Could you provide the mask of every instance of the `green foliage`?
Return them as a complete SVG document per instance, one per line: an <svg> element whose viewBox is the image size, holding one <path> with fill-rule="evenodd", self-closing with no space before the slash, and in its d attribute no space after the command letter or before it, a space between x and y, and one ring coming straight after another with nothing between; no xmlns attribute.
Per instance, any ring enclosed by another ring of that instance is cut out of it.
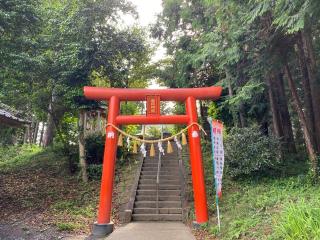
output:
<svg viewBox="0 0 320 240"><path fill-rule="evenodd" d="M217 119L218 114L219 110L217 107L217 104L215 102L211 102L208 107L208 116L212 118L213 119Z"/></svg>
<svg viewBox="0 0 320 240"><path fill-rule="evenodd" d="M105 140L105 136L104 136L101 134L92 134L88 136L87 136L85 140L86 158L86 160L89 165L92 164L102 164L103 160L104 148Z"/></svg>
<svg viewBox="0 0 320 240"><path fill-rule="evenodd" d="M233 106L237 106L238 107L242 104L248 102L249 104L251 100L258 94L260 94L264 92L265 88L265 84L261 83L253 82L247 82L246 84L238 89L237 95L228 99L226 102Z"/></svg>
<svg viewBox="0 0 320 240"><path fill-rule="evenodd" d="M58 229L58 230L63 231L67 231L69 232L74 230L80 227L82 227L77 224L68 222L60 222L56 223L56 225Z"/></svg>
<svg viewBox="0 0 320 240"><path fill-rule="evenodd" d="M22 129L15 128L6 126L4 126L0 124L0 135L1 137L0 142L0 146L6 146L13 145L17 143L22 143L20 142L23 138L23 133Z"/></svg>
<svg viewBox="0 0 320 240"><path fill-rule="evenodd" d="M56 212L67 212L75 216L92 217L94 217L94 204L83 206L83 203L86 201L90 201L90 199L81 200L77 199L74 199L70 200L64 200L58 201L51 206L51 209Z"/></svg>
<svg viewBox="0 0 320 240"><path fill-rule="evenodd" d="M281 158L280 154L279 141L272 136L268 136L264 135L260 132L259 128L254 126L255 127L239 128L232 128L226 138L225 143L225 152L227 171L228 174L233 177L238 177L244 175L251 175L276 166Z"/></svg>
<svg viewBox="0 0 320 240"><path fill-rule="evenodd" d="M24 166L31 164L33 164L34 159L35 155L40 154L42 150L41 148L35 145L17 145L19 146L0 147L0 171L10 170Z"/></svg>
<svg viewBox="0 0 320 240"><path fill-rule="evenodd" d="M87 166L87 172L89 179L94 180L100 180L102 175L102 164L91 164Z"/></svg>
<svg viewBox="0 0 320 240"><path fill-rule="evenodd" d="M50 147L49 151L51 151L56 155L60 155L65 157L67 161L68 165L68 167L67 167L70 173L76 173L78 169L79 155L79 148L77 144L70 144L58 141L51 146Z"/></svg>
<svg viewBox="0 0 320 240"><path fill-rule="evenodd" d="M90 135L86 137L85 141L86 151L86 159L88 166L88 171L92 172L93 179L96 179L96 177L101 176L99 170L100 167L103 162L104 153L105 141L105 135L98 133L96 134L90 134ZM130 153L128 151L128 145L127 147L125 140L124 142L124 146L122 147L117 147L117 156L116 156L120 164L121 165L125 164L129 160L128 157ZM90 165L94 165L91 168Z"/></svg>
<svg viewBox="0 0 320 240"><path fill-rule="evenodd" d="M130 14L136 16L133 6L127 1L104 0L92 1L66 1L62 0L44 1L31 0L25 1L7 0L0 3L0 33L2 37L0 41L0 52L2 56L0 63L0 100L12 106L24 111L38 120L46 122L48 116L53 117L54 123L58 136L56 140L66 144L75 143L76 124L78 113L77 108L82 104L79 100L83 94L82 87L89 84L116 87L147 87L146 79L151 73L153 68L148 64L150 57L151 49L145 39L146 34L143 29L136 27L125 28L119 26L119 20L123 14ZM48 110L48 107L53 98L52 109Z"/></svg>
<svg viewBox="0 0 320 240"><path fill-rule="evenodd" d="M210 235L217 237L222 240L249 239L296 239L294 238L287 238L288 234L293 233L289 227L297 227L294 223L300 222L300 219L306 220L299 226L303 237L299 238L299 235L295 235L299 239L316 239L314 233L319 230L318 219L318 211L317 207L319 203L319 187L308 184L305 176L299 176L290 178L278 179L264 178L257 181L231 181L227 176L224 180L223 187L223 196L220 200L221 221L222 225L221 232L217 232L216 215L212 214L209 224L206 228ZM208 199L211 204L209 208L215 209L215 195ZM294 209L289 215L287 208ZM283 233L283 226L288 226ZM314 231L305 231L303 230L314 229Z"/></svg>
<svg viewBox="0 0 320 240"><path fill-rule="evenodd" d="M274 235L276 239L294 240L313 239L317 239L320 235L320 208L318 207L320 203L320 198L314 198L314 199L306 201L303 199L296 202L289 202L280 214L280 215L275 217L275 221L274 223L275 229L275 233Z"/></svg>
<svg viewBox="0 0 320 240"><path fill-rule="evenodd" d="M160 139L161 134L161 130L159 126L149 126L147 129L147 133L150 137L158 139L159 137Z"/></svg>

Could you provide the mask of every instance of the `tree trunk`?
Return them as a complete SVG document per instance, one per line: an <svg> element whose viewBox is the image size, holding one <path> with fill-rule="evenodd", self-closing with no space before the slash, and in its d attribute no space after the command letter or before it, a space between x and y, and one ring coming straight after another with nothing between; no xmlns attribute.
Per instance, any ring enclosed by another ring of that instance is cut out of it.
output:
<svg viewBox="0 0 320 240"><path fill-rule="evenodd" d="M231 81L231 77L228 69L225 66L226 81L227 79L228 87L228 92L229 98L232 98L234 94L233 91ZM237 114L234 108L235 107L232 107L231 112L233 120L233 124L236 128L239 125L238 118Z"/></svg>
<svg viewBox="0 0 320 240"><path fill-rule="evenodd" d="M314 122L317 147L317 151L320 152L320 107L319 109L320 102L320 84L319 80L317 76L318 74L316 61L315 54L313 46L311 33L311 29L307 27L305 27L305 28L302 32L302 39L306 57L306 60L308 72L310 83L310 87L311 91L312 101L314 117Z"/></svg>
<svg viewBox="0 0 320 240"><path fill-rule="evenodd" d="M247 122L245 116L245 108L244 104L240 104L239 109L239 122L241 127L243 128L247 126Z"/></svg>
<svg viewBox="0 0 320 240"><path fill-rule="evenodd" d="M31 144L34 142L32 141L33 139L33 135L34 123L35 125L33 118L30 126L29 124L28 135L28 143Z"/></svg>
<svg viewBox="0 0 320 240"><path fill-rule="evenodd" d="M28 125L26 126L25 127L24 138L23 143L26 144L27 144L28 140L29 130L29 125Z"/></svg>
<svg viewBox="0 0 320 240"><path fill-rule="evenodd" d="M308 125L310 134L311 134L312 140L313 145L317 148L317 142L315 128L315 121L313 109L312 97L310 85L310 81L308 72L308 68L306 62L307 62L304 51L302 38L302 34L300 32L297 42L297 51L300 68L302 76L302 82L304 93L304 105L306 121Z"/></svg>
<svg viewBox="0 0 320 240"><path fill-rule="evenodd" d="M45 123L43 121L42 123L41 132L40 133L39 146L41 147L42 146L43 138L44 131L45 127Z"/></svg>
<svg viewBox="0 0 320 240"><path fill-rule="evenodd" d="M204 129L206 132L210 132L210 125L207 120L208 114L208 107L203 103L205 102L200 100L199 102L200 107L201 119L201 124L202 124ZM208 140L210 140L209 137L209 135L207 135L204 137Z"/></svg>
<svg viewBox="0 0 320 240"><path fill-rule="evenodd" d="M83 182L88 182L87 169L86 157L85 150L85 138L84 134L85 130L85 115L84 110L80 110L78 126L79 135L78 139L79 143L79 163L81 170L81 175Z"/></svg>
<svg viewBox="0 0 320 240"><path fill-rule="evenodd" d="M276 97L274 80L272 76L271 76L267 78L269 87L268 88L269 97L270 107L272 115L273 128L275 136L279 138L282 138L283 136L283 131L280 116L277 103L276 101Z"/></svg>
<svg viewBox="0 0 320 240"><path fill-rule="evenodd" d="M37 120L35 127L33 135L33 144L36 144L38 135L39 126L39 122Z"/></svg>
<svg viewBox="0 0 320 240"><path fill-rule="evenodd" d="M314 176L318 176L318 172L317 167L318 169L317 157L316 152L313 145L312 146L311 138L303 110L302 109L302 104L298 95L293 78L292 77L289 67L287 63L285 63L285 72L287 76L288 82L289 87L292 95L293 101L294 106L297 112L302 129L309 157L311 164L311 172L312 170Z"/></svg>
<svg viewBox="0 0 320 240"><path fill-rule="evenodd" d="M280 74L277 74L276 82L278 91L278 97L277 95L278 101L279 111L280 115L283 133L283 142L284 140L286 150L291 153L296 153L296 149L294 139L293 133L292 124L288 108L288 104L285 91L283 77L283 73L278 73Z"/></svg>
<svg viewBox="0 0 320 240"><path fill-rule="evenodd" d="M55 100L54 90L53 89L51 99L49 103L47 118L47 125L46 132L44 137L43 146L46 147L52 144L53 142L54 135L55 129L54 116L53 118L54 111L53 107Z"/></svg>

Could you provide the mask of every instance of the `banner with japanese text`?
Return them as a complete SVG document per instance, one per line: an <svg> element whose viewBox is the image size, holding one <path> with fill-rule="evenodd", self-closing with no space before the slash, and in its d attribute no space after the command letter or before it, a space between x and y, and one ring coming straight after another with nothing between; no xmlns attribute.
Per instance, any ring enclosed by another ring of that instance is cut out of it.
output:
<svg viewBox="0 0 320 240"><path fill-rule="evenodd" d="M223 136L223 124L220 122L216 120L212 120L212 131L213 149L214 169L216 193L219 198L222 196L222 181L224 165L224 157Z"/></svg>

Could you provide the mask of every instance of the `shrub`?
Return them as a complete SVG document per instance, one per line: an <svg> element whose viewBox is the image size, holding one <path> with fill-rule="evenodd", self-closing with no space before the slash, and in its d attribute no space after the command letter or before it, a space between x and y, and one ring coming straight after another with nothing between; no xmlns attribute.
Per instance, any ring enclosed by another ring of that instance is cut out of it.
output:
<svg viewBox="0 0 320 240"><path fill-rule="evenodd" d="M253 127L241 128L233 128L230 132L226 138L225 143L225 148L226 166L228 173L231 177L238 177L244 175L249 175L257 172L261 172L269 168L274 167L279 163L281 158L280 151L280 143L275 137L263 135L260 131L258 127L254 126Z"/></svg>
<svg viewBox="0 0 320 240"><path fill-rule="evenodd" d="M93 164L94 165L98 165L103 163L104 148L105 142L105 135L99 134L92 134L88 136L87 136L85 140L86 156L86 160L88 164L89 165ZM127 162L125 161L128 157L128 152L126 144L124 139L124 146L122 147L117 147L117 159L118 159L122 162Z"/></svg>
<svg viewBox="0 0 320 240"><path fill-rule="evenodd" d="M69 172L73 174L74 173L78 171L79 148L78 145L74 144L65 144L61 142L55 142L50 148L53 153L57 156L62 156L67 157L68 161L68 166Z"/></svg>
<svg viewBox="0 0 320 240"><path fill-rule="evenodd" d="M102 164L92 164L87 166L87 172L89 179L96 180L100 180L102 175Z"/></svg>
<svg viewBox="0 0 320 240"><path fill-rule="evenodd" d="M85 140L86 156L86 160L88 164L102 164L103 160L104 148L105 140L105 136L104 136L101 134L92 134L88 136L87 136Z"/></svg>

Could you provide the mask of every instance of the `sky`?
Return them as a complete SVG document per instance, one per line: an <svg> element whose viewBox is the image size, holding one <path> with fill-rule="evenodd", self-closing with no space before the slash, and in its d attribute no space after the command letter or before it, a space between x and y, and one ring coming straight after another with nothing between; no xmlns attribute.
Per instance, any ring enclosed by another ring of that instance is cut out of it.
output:
<svg viewBox="0 0 320 240"><path fill-rule="evenodd" d="M162 0L128 0L131 2L137 7L137 11L139 14L139 22L141 26L147 26L152 23L155 23L156 19L156 15L160 13L162 10Z"/></svg>
<svg viewBox="0 0 320 240"><path fill-rule="evenodd" d="M136 6L136 9L139 15L139 19L136 20L130 16L125 16L124 18L124 22L128 25L134 25L136 24L144 27L148 27L150 24L154 24L155 23L157 19L157 15L162 12L162 0L127 0ZM158 46L153 56L152 57L152 62L155 62L165 57L166 53L166 49L161 46Z"/></svg>
<svg viewBox="0 0 320 240"><path fill-rule="evenodd" d="M129 25L133 25L137 24L144 27L148 27L150 24L154 24L155 23L157 19L157 15L162 12L162 0L127 0L132 3L136 6L136 7L139 17L140 18L136 20L129 16L126 16L124 19L125 23ZM165 57L166 56L166 52L165 48L160 45L159 45L156 50L150 61L155 62ZM153 89L167 88L164 86L160 86L155 79L150 79L148 88ZM174 102L167 102L167 106L171 108L174 106Z"/></svg>

